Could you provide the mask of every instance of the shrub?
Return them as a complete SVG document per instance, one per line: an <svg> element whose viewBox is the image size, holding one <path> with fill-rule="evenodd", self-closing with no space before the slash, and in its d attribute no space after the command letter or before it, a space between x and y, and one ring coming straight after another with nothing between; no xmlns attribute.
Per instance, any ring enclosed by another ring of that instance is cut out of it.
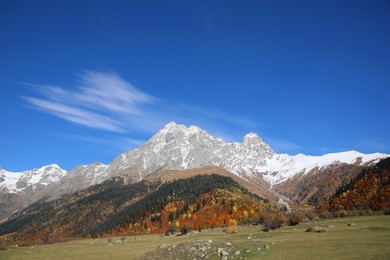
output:
<svg viewBox="0 0 390 260"><path fill-rule="evenodd" d="M319 216L321 219L327 219L331 217L331 215L329 211L324 211L320 213Z"/></svg>
<svg viewBox="0 0 390 260"><path fill-rule="evenodd" d="M312 220L316 217L315 213L311 212L306 212L305 215L305 217L311 221Z"/></svg>
<svg viewBox="0 0 390 260"><path fill-rule="evenodd" d="M185 225L181 227L180 231L182 235L187 234L190 230L189 226L186 224Z"/></svg>
<svg viewBox="0 0 390 260"><path fill-rule="evenodd" d="M268 232L268 231L277 229L281 227L283 223L283 221L279 219L275 218L271 218L273 219L267 219L263 224L263 231Z"/></svg>
<svg viewBox="0 0 390 260"><path fill-rule="evenodd" d="M174 234L176 232L176 228L175 225L171 225L167 228L169 229L165 232L165 236L166 235Z"/></svg>
<svg viewBox="0 0 390 260"><path fill-rule="evenodd" d="M338 217L342 217L342 218L347 216L348 214L346 210L341 210L337 212Z"/></svg>
<svg viewBox="0 0 390 260"><path fill-rule="evenodd" d="M7 250L7 246L3 243L0 242L0 251L5 250Z"/></svg>
<svg viewBox="0 0 390 260"><path fill-rule="evenodd" d="M302 217L299 215L295 213L294 213L290 215L287 222L289 226L294 226L298 224L302 221Z"/></svg>
<svg viewBox="0 0 390 260"><path fill-rule="evenodd" d="M27 247L32 245L30 242L26 241L21 241L18 243L18 247Z"/></svg>
<svg viewBox="0 0 390 260"><path fill-rule="evenodd" d="M202 224L199 224L198 227L198 231L201 232L203 227Z"/></svg>

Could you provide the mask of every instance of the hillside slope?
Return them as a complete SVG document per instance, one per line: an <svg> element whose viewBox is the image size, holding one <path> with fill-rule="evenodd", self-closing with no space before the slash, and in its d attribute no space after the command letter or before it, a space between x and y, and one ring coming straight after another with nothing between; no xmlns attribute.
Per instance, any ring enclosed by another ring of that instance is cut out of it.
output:
<svg viewBox="0 0 390 260"><path fill-rule="evenodd" d="M365 210L386 211L390 212L390 158L382 160L377 164L363 170L359 173L357 177L347 184L340 187L330 199L319 207L321 211L328 211L335 212L343 210Z"/></svg>
<svg viewBox="0 0 390 260"><path fill-rule="evenodd" d="M22 241L32 243L43 243L66 240L71 237L103 236L125 234L156 233L162 233L173 227L177 231L186 226L189 230L216 227L226 226L230 219L254 223L263 221L267 218L283 218L283 214L271 203L249 192L230 178L218 175L202 175L163 183L156 181L152 182L144 181L133 184L124 184L122 179L110 180L70 195L64 195L59 199L48 202L38 202L33 204L8 221L0 225L0 235L13 234L6 237L11 241Z"/></svg>

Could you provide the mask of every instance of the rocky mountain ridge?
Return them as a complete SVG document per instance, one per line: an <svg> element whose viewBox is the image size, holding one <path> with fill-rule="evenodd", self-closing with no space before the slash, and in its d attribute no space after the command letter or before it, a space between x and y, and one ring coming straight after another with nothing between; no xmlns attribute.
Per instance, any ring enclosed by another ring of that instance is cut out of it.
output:
<svg viewBox="0 0 390 260"><path fill-rule="evenodd" d="M322 156L311 156L300 154L291 156L286 154L277 154L256 133L250 133L244 136L242 143L229 143L220 138L216 138L196 126L186 126L170 122L140 147L128 152L122 153L107 165L98 162L90 165L80 165L67 172L55 164L24 172L16 173L0 170L0 196L4 197L0 207L0 220L9 216L14 211L26 206L26 194L36 200L45 197L55 198L62 194L69 193L89 187L114 177L122 177L128 183L138 182L153 174L161 172L194 169L210 166L222 168L245 180L253 182L268 189L282 184L300 175L299 179L308 174L312 175L324 169L342 164L363 166L372 164L390 155L377 153L371 154L364 154L354 151L327 154ZM4 196L10 197L20 203L13 203L20 206L14 206Z"/></svg>

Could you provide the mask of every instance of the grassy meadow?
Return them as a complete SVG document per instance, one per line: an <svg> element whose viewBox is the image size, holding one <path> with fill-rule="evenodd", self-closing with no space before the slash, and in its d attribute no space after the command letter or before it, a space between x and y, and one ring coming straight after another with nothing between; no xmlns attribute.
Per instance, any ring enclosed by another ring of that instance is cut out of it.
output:
<svg viewBox="0 0 390 260"><path fill-rule="evenodd" d="M166 236L156 235L128 236L123 244L120 237L112 238L110 243L105 239L83 239L50 245L41 245L30 247L22 247L10 246L6 251L0 251L0 259L37 259L41 260L48 259L200 259L202 255L197 255L193 248L206 242L209 246L203 257L210 259L222 259L216 254L217 248L224 248L229 254L227 259L258 259L262 258L279 259L390 259L390 216L365 216L359 217L319 220L302 223L296 226L286 226L270 232L262 232L260 226L239 226L240 232L234 235L224 233L221 229L205 230L199 233L192 233L187 236ZM323 227L327 232L322 233L304 232L307 228L312 226Z"/></svg>

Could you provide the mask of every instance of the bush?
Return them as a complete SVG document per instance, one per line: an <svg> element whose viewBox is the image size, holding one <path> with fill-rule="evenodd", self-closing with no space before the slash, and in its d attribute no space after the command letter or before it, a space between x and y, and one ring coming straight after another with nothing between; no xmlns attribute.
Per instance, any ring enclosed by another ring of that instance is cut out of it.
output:
<svg viewBox="0 0 390 260"><path fill-rule="evenodd" d="M316 217L315 213L311 212L306 212L305 215L305 217L311 221L312 220Z"/></svg>
<svg viewBox="0 0 390 260"><path fill-rule="evenodd" d="M202 223L201 225L200 223L198 226L198 231L201 232L203 227Z"/></svg>
<svg viewBox="0 0 390 260"><path fill-rule="evenodd" d="M319 216L321 219L327 219L331 217L331 215L329 211L324 211L320 213Z"/></svg>
<svg viewBox="0 0 390 260"><path fill-rule="evenodd" d="M180 231L182 235L187 234L190 230L189 226L186 224L185 225L181 227Z"/></svg>
<svg viewBox="0 0 390 260"><path fill-rule="evenodd" d="M7 246L3 243L0 242L0 251L5 250L7 250Z"/></svg>
<svg viewBox="0 0 390 260"><path fill-rule="evenodd" d="M20 247L25 247L32 246L32 243L28 241L20 241L17 246Z"/></svg>
<svg viewBox="0 0 390 260"><path fill-rule="evenodd" d="M263 225L263 231L268 232L268 231L277 229L281 227L283 223L284 222L279 219L275 218L271 219L269 219L264 222Z"/></svg>
<svg viewBox="0 0 390 260"><path fill-rule="evenodd" d="M367 209L366 211L365 209L365 215L369 216L373 216L374 214L372 210L371 209Z"/></svg>
<svg viewBox="0 0 390 260"><path fill-rule="evenodd" d="M302 217L299 215L295 213L294 213L290 215L288 219L287 224L290 226L294 226L298 224L302 221Z"/></svg>
<svg viewBox="0 0 390 260"><path fill-rule="evenodd" d="M352 217L355 216L359 216L359 211L357 210L349 210L348 212L347 210L348 216Z"/></svg>
<svg viewBox="0 0 390 260"><path fill-rule="evenodd" d="M167 228L169 229L165 232L165 236L166 235L174 234L176 232L176 228L175 225L171 225Z"/></svg>
<svg viewBox="0 0 390 260"><path fill-rule="evenodd" d="M347 217L348 214L346 210L341 210L337 212L338 217L343 217L341 218Z"/></svg>

